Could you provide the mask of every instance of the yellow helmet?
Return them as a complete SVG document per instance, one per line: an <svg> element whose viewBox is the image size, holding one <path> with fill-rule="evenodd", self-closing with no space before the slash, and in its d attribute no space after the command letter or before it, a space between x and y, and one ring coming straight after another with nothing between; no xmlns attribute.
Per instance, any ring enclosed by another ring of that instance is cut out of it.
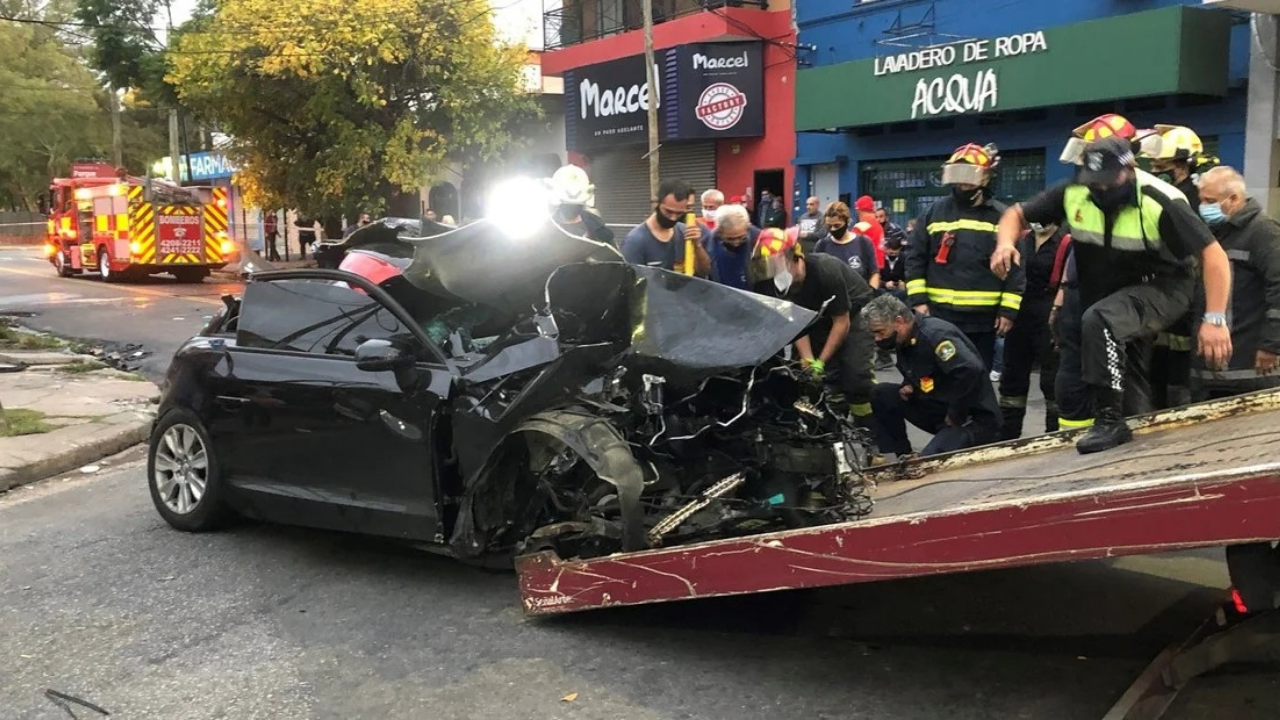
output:
<svg viewBox="0 0 1280 720"><path fill-rule="evenodd" d="M1117 136L1132 141L1137 134L1137 128L1125 117L1119 114L1110 113L1099 116L1075 128L1059 159L1063 164L1082 164L1084 150L1092 143L1108 137Z"/></svg>
<svg viewBox="0 0 1280 720"><path fill-rule="evenodd" d="M1142 138L1140 155L1154 161L1190 160L1203 154L1204 150L1203 142L1195 132L1184 126L1157 124L1151 133Z"/></svg>

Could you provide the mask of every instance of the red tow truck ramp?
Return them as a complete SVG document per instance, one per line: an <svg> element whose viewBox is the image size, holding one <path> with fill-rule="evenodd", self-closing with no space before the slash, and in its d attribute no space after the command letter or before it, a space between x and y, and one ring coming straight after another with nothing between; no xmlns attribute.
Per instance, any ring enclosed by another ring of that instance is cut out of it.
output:
<svg viewBox="0 0 1280 720"><path fill-rule="evenodd" d="M915 461L912 465L874 468L864 474L875 508L857 521L579 560L558 558L552 551L523 556L515 563L525 612L537 616L599 608L836 585L1150 553L1280 539L1280 392L1268 391L1131 419L1135 441L1108 452L1083 456L1074 451L1075 432L1064 432Z"/></svg>

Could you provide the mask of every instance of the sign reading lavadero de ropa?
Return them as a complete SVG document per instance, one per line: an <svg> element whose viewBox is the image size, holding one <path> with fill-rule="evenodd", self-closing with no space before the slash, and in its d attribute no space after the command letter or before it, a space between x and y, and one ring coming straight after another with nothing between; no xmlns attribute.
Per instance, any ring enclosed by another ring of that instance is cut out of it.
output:
<svg viewBox="0 0 1280 720"><path fill-rule="evenodd" d="M798 131L852 127L963 115L1178 93L1220 95L1226 93L1230 16L1225 12L1177 6L1156 10L989 38L981 38L798 71L795 106Z"/></svg>

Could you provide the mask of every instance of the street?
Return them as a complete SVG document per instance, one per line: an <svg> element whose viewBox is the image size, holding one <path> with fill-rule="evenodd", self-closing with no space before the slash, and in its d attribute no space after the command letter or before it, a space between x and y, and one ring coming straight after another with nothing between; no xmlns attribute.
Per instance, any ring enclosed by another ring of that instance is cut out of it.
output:
<svg viewBox="0 0 1280 720"><path fill-rule="evenodd" d="M596 612L538 621L523 619L512 574L479 570L423 551L356 536L244 522L222 533L189 536L169 529L151 507L141 449L134 448L91 476L75 472L0 497L0 720L67 717L44 693L49 688L89 701L123 718L759 718L807 720L814 718L1100 718L1159 651L1189 634L1220 603L1227 578L1220 550L1082 563ZM159 381L174 349L203 325L235 283L178 284L164 277L139 285L59 278L34 250L0 250L0 314L21 313L25 324L69 337L137 343L154 352L139 371ZM1274 672L1224 675L1198 682L1180 698L1170 719L1280 717L1280 684ZM98 716L75 706L78 718Z"/></svg>

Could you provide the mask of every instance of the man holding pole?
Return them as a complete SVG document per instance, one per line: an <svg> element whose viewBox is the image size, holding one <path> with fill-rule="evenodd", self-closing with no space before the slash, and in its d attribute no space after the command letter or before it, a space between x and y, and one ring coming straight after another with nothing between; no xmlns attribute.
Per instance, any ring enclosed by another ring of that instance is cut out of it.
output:
<svg viewBox="0 0 1280 720"><path fill-rule="evenodd" d="M652 266L678 272L706 277L710 272L711 260L702 241L702 229L695 221L689 222L691 214L688 200L694 189L685 181L668 180L660 184L653 213L645 221L631 230L623 241L621 248L624 258L632 264ZM692 260L692 267L686 264L688 258Z"/></svg>

